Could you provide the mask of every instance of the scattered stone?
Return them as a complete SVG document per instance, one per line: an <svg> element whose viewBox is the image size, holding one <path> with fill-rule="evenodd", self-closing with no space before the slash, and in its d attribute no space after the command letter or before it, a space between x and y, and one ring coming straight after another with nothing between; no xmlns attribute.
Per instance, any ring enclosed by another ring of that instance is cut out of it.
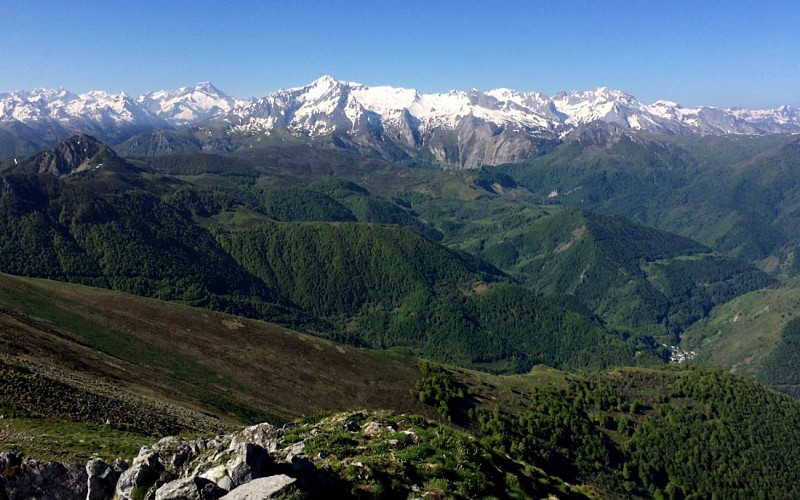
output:
<svg viewBox="0 0 800 500"><path fill-rule="evenodd" d="M56 462L49 462L45 463L34 460L22 461L14 453L2 453L0 457L0 496L11 500L24 499L71 500L75 498L87 498L87 480L88 476L84 466L63 464Z"/></svg>
<svg viewBox="0 0 800 500"><path fill-rule="evenodd" d="M302 455L304 451L305 447L305 442L301 441L293 444L283 450L284 454L285 452L287 462L291 462L292 458L295 456Z"/></svg>
<svg viewBox="0 0 800 500"><path fill-rule="evenodd" d="M367 435L372 436L377 436L383 431L383 427L377 422L372 421L368 423L363 427L362 432Z"/></svg>
<svg viewBox="0 0 800 500"><path fill-rule="evenodd" d="M417 444L419 441L419 439L416 433L412 431L408 430L405 430L400 432L409 436L411 441L413 444Z"/></svg>
<svg viewBox="0 0 800 500"><path fill-rule="evenodd" d="M4 471L8 468L14 467L18 467L22 462L20 458L16 454L12 452L5 452L0 454L0 471Z"/></svg>

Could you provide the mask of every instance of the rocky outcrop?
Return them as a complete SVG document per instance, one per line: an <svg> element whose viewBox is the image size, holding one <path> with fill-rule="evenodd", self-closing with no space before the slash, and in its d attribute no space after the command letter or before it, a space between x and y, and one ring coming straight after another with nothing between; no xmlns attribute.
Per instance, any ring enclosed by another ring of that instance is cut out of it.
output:
<svg viewBox="0 0 800 500"><path fill-rule="evenodd" d="M285 474L294 471L292 459L297 459L297 447L278 450L279 430L266 422L246 428L239 433L207 439L186 440L178 437L166 437L151 447L143 447L129 469L122 473L116 486L116 497L121 500L147 499L164 500L191 499L198 500L215 500L221 498L266 498L297 480ZM307 472L314 471L313 467L301 469ZM237 493L244 485L249 489ZM229 496L235 492L238 496Z"/></svg>
<svg viewBox="0 0 800 500"><path fill-rule="evenodd" d="M155 495L155 500L215 500L225 496L229 491L220 487L212 481L199 476L195 476L174 480L165 484L156 490Z"/></svg>
<svg viewBox="0 0 800 500"><path fill-rule="evenodd" d="M585 498L584 493L552 477L519 468L518 464L499 456L467 434L421 417L382 410L362 410L354 412L339 413L276 428L268 424L258 424L233 434L197 439L167 437L150 446L143 447L129 467L121 460L112 466L93 458L83 467L70 468L61 464L24 463L13 454L0 454L0 500L37 499L140 500L234 500L284 498L468 498L551 497Z"/></svg>
<svg viewBox="0 0 800 500"><path fill-rule="evenodd" d="M303 462L302 443L279 451L278 442L280 430L266 423L250 426L236 434L191 440L175 437L165 437L152 446L143 447L130 465L120 458L112 467L97 457L92 459L84 466L23 460L13 453L0 453L0 500L34 499L61 500L85 499L90 500L108 500L115 498L122 500L216 500L223 497L239 499L268 498L297 480L300 476L316 473L312 461Z"/></svg>

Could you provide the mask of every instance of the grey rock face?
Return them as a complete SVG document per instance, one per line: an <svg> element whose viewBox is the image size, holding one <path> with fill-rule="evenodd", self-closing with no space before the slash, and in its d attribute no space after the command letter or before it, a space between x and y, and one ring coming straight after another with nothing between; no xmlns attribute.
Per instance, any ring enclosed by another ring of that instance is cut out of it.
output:
<svg viewBox="0 0 800 500"><path fill-rule="evenodd" d="M14 453L1 453L0 458L0 498L11 500L71 500L77 498L84 498L87 494L87 474L85 468L77 465L67 465L55 462L44 463L34 460L22 461Z"/></svg>
<svg viewBox="0 0 800 500"><path fill-rule="evenodd" d="M238 446L235 458L228 463L227 468L228 473L234 484L238 486L257 478L263 477L274 460L265 448L253 443L249 443Z"/></svg>
<svg viewBox="0 0 800 500"><path fill-rule="evenodd" d="M210 480L222 489L229 491L233 489L235 485L229 474L225 465L219 465L208 470L200 475L200 477Z"/></svg>

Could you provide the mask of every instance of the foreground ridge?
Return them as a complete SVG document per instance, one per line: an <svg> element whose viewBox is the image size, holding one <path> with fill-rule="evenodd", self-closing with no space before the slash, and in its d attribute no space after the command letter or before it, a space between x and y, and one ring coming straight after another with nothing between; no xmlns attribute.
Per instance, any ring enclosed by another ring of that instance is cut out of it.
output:
<svg viewBox="0 0 800 500"><path fill-rule="evenodd" d="M163 438L153 445L143 447L130 464L119 458L113 466L97 458L90 459L84 468L56 463L42 464L33 460L23 462L12 453L0 454L0 468L5 479L0 481L0 493L6 498L46 497L51 499L86 497L94 500L151 498L162 499L188 499L307 498L377 496L443 497L462 496L473 497L489 495L503 497L541 496L556 495L569 498L586 498L581 491L539 471L523 471L507 464L464 433L417 416L395 415L389 411L361 411L331 415L314 422L293 424L279 428L263 423L248 427L237 433L207 438L188 439L172 436Z"/></svg>

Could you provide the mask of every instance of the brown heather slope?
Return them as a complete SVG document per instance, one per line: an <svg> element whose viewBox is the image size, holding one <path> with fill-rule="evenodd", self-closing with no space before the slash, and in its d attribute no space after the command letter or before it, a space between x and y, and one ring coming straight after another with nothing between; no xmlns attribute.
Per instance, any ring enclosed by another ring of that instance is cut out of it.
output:
<svg viewBox="0 0 800 500"><path fill-rule="evenodd" d="M276 424L299 416L353 408L389 408L397 411L431 414L410 392L420 375L415 359L390 353L361 350L340 345L271 324L101 289L0 274L0 368L14 375L16 386L7 381L0 391L0 402L38 414L101 422L107 419L102 412L61 401L65 392L78 391L75 401L85 401L90 396L103 399L102 407L124 408L129 403L128 421L115 414L121 426L146 432L132 415L136 408L173 416L173 423L182 429L200 429L267 420Z"/></svg>

